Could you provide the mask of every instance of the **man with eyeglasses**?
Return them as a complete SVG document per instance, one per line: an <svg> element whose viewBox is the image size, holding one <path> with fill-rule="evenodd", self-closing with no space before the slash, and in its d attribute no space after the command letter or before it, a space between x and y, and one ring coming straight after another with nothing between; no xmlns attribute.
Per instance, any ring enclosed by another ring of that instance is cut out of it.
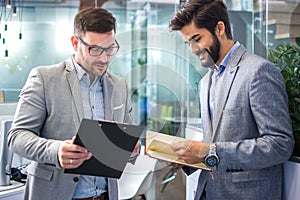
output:
<svg viewBox="0 0 300 200"><path fill-rule="evenodd" d="M118 189L117 180L112 178L100 177L83 175L65 174L64 169L78 168L83 162L91 158L91 153L84 148L74 144L75 135L82 118L111 120L119 122L132 123L130 99L125 79L106 72L112 58L119 50L119 45L115 38L116 30L116 20L110 12L101 8L89 8L79 12L74 18L74 34L71 38L74 54L67 60L51 66L42 66L32 69L26 83L21 92L12 128L9 133L9 146L16 153L32 161L27 170L28 174L24 199L37 200L50 200L93 199L102 200L107 199L118 200ZM139 142L133 151L129 161L134 161L139 151Z"/></svg>

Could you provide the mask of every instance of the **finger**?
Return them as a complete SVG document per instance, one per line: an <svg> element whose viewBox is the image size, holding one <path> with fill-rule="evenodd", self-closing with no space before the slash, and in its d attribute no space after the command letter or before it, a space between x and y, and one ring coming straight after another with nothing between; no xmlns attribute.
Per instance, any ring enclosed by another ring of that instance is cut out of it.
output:
<svg viewBox="0 0 300 200"><path fill-rule="evenodd" d="M84 157L82 158L67 158L63 159L62 164L63 164L62 167L70 169L68 168L76 168L80 166L83 162L91 158L89 157Z"/></svg>
<svg viewBox="0 0 300 200"><path fill-rule="evenodd" d="M71 152L86 153L88 153L88 150L87 149L83 147L72 143L72 144L67 145L66 147L66 151Z"/></svg>
<svg viewBox="0 0 300 200"><path fill-rule="evenodd" d="M82 160L86 160L91 158L92 156L93 155L84 148L80 147L76 145L70 144L64 144L62 148L61 149L58 153L59 159L60 160L62 165L68 165L71 158L72 159L78 160L78 159Z"/></svg>
<svg viewBox="0 0 300 200"><path fill-rule="evenodd" d="M89 152L85 153L79 152L64 152L66 153L62 154L62 157L64 160L67 159L65 160L70 159L88 159L93 155Z"/></svg>
<svg viewBox="0 0 300 200"><path fill-rule="evenodd" d="M78 160L74 159L66 159L63 161L64 165L63 167L67 169L76 168L79 166Z"/></svg>
<svg viewBox="0 0 300 200"><path fill-rule="evenodd" d="M72 139L72 144L76 143L75 142L76 136L73 136Z"/></svg>
<svg viewBox="0 0 300 200"><path fill-rule="evenodd" d="M86 160L79 159L69 158L71 159L66 159L65 161L65 165L72 166L78 166L76 165L81 164Z"/></svg>
<svg viewBox="0 0 300 200"><path fill-rule="evenodd" d="M139 151L140 147L140 143L137 143L134 149L134 152L138 153L137 152Z"/></svg>
<svg viewBox="0 0 300 200"><path fill-rule="evenodd" d="M176 142L177 143L173 143L171 146L171 148L175 151L177 151L182 149L186 149L187 145L188 146L187 142Z"/></svg>

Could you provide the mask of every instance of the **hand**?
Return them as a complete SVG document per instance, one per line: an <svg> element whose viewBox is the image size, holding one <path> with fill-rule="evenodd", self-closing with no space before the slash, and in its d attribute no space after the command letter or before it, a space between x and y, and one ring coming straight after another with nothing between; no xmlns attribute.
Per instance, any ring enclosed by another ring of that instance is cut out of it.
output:
<svg viewBox="0 0 300 200"><path fill-rule="evenodd" d="M61 167L68 169L76 168L80 166L84 161L90 159L92 156L92 154L85 149L85 148L78 145L74 144L75 139L75 135L72 139L73 140L65 140L60 146L58 152L58 157Z"/></svg>
<svg viewBox="0 0 300 200"><path fill-rule="evenodd" d="M140 142L139 140L136 144L134 149L130 157L134 157L138 155L140 150Z"/></svg>
<svg viewBox="0 0 300 200"><path fill-rule="evenodd" d="M203 162L205 157L208 155L209 149L209 144L201 142L188 140L190 141L179 142L172 144L171 148L172 148L174 152L177 156L178 158L183 160L187 163L191 163L192 164L194 163Z"/></svg>

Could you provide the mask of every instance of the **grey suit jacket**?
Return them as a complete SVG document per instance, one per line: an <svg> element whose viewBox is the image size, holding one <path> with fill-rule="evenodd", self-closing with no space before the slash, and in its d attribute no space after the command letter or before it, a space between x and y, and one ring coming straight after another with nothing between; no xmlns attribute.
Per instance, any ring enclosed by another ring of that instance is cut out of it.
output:
<svg viewBox="0 0 300 200"><path fill-rule="evenodd" d="M26 185L26 190L24 199L37 200L51 200L55 199L60 200L67 200L71 199L79 179L79 175L64 174L64 170L60 167L57 156L58 149L63 140L70 139L75 135L79 126L80 122L84 115L79 82L71 58L56 65L48 66L42 66L35 68L31 71L25 84L21 92L12 127L9 133L9 147L16 153L28 159L33 160L28 169L28 177ZM105 119L121 122L132 123L131 113L131 107L128 94L128 89L125 80L112 74L106 73L103 78L103 87L105 110ZM109 196L111 200L118 200L118 191L117 180L109 178L108 183Z"/></svg>
<svg viewBox="0 0 300 200"><path fill-rule="evenodd" d="M217 146L217 151L220 161L216 171L210 172L202 171L199 180L195 199L199 200L205 187L207 200L229 199L240 200L256 199L259 200L278 200L282 199L282 178L283 174L282 169L282 163L290 158L294 145L294 141L290 119L288 111L288 100L283 79L280 72L269 62L262 58L247 52L245 48L241 45L234 52L229 61L223 74L224 82L221 93L217 94L215 102L217 106L213 125L210 120L208 99L210 83L211 72L208 72L201 81L200 86L201 112L202 123L204 134L204 141L208 143L216 142ZM186 172L190 173L195 170L189 168Z"/></svg>

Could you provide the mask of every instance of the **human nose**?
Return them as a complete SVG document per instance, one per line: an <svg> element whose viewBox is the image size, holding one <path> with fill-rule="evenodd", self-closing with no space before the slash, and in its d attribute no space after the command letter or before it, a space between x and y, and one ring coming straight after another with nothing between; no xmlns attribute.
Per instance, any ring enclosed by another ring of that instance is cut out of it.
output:
<svg viewBox="0 0 300 200"><path fill-rule="evenodd" d="M109 60L109 56L107 56L106 51L102 51L102 53L98 56L98 60L102 61L103 63L108 61Z"/></svg>
<svg viewBox="0 0 300 200"><path fill-rule="evenodd" d="M192 40L189 45L190 46L190 50L192 54L195 54L201 50L201 49L197 42L193 40Z"/></svg>

